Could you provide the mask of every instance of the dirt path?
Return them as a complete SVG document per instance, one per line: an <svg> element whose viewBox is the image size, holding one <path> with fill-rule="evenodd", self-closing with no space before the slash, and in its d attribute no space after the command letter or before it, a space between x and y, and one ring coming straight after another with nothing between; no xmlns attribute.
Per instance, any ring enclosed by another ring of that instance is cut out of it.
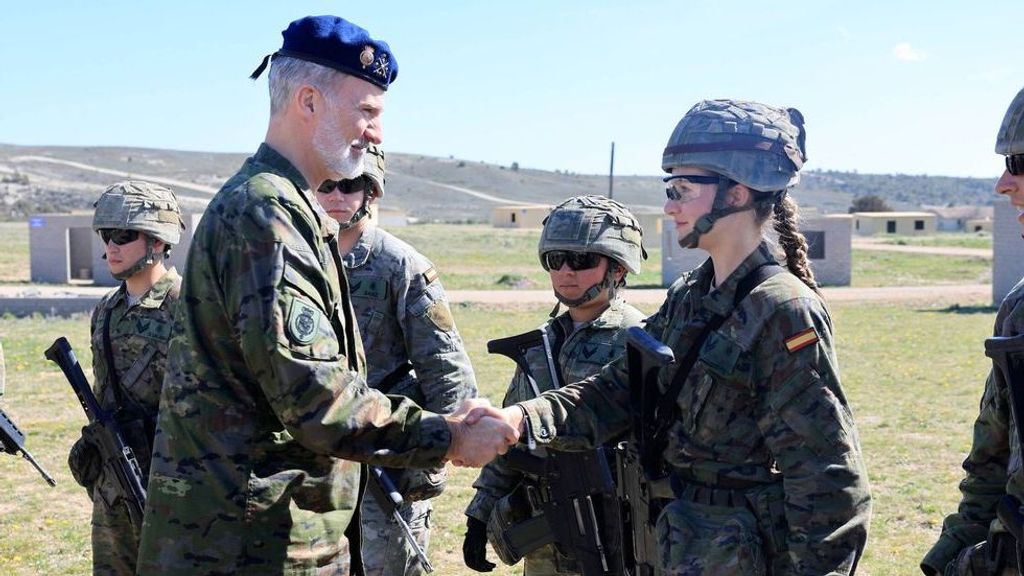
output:
<svg viewBox="0 0 1024 576"><path fill-rule="evenodd" d="M8 160L15 163L40 162L59 164L90 171L127 178L135 178L178 188L183 188L204 193L210 197L217 192L216 188L201 185L191 182L168 178L118 170L109 169L83 163L42 156L25 155L12 157Z"/></svg>

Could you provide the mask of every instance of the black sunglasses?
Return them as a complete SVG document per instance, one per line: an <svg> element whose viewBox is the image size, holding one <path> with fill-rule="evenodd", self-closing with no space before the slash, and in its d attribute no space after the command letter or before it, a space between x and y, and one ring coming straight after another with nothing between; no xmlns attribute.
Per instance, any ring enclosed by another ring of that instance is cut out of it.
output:
<svg viewBox="0 0 1024 576"><path fill-rule="evenodd" d="M326 180L318 187L317 192L324 194L329 194L336 190L346 195L356 193L363 193L369 191L371 186L370 180L363 175L355 179L335 180Z"/></svg>
<svg viewBox="0 0 1024 576"><path fill-rule="evenodd" d="M570 270L577 271L593 269L598 266L601 261L601 255L596 253L555 250L544 253L542 257L542 266L546 271L555 270L560 270L564 264L568 263Z"/></svg>
<svg viewBox="0 0 1024 576"><path fill-rule="evenodd" d="M1005 156L1005 163L1007 171L1014 176L1019 176L1024 174L1024 154L1014 154Z"/></svg>
<svg viewBox="0 0 1024 576"><path fill-rule="evenodd" d="M115 229L100 229L98 232L104 244L112 242L116 245L124 245L134 241L139 238L139 231L135 230Z"/></svg>
<svg viewBox="0 0 1024 576"><path fill-rule="evenodd" d="M694 175L680 175L667 176L663 178L663 182L671 184L665 190L667 198L674 201L678 201L682 199L683 195L676 187L673 182L677 180L682 180L694 184L718 184L720 176Z"/></svg>

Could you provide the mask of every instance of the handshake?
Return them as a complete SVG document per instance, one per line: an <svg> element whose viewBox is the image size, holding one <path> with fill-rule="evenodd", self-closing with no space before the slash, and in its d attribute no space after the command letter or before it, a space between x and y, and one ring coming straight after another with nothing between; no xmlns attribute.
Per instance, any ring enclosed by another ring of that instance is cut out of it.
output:
<svg viewBox="0 0 1024 576"><path fill-rule="evenodd" d="M451 435L451 443L444 459L457 466L470 467L482 467L501 454L505 454L511 445L518 441L523 429L524 412L516 405L501 409L492 406L486 398L467 399L455 412L445 416Z"/></svg>

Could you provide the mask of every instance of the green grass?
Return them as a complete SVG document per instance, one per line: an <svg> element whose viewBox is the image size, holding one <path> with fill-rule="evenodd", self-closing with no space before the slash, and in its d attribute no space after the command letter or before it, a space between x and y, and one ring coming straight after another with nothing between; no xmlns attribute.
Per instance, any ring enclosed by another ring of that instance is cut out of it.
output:
<svg viewBox="0 0 1024 576"><path fill-rule="evenodd" d="M990 333L995 311L987 307L946 309L923 306L876 305L866 306L848 304L834 307L836 339L844 385L857 420L875 500L870 540L861 573L877 576L914 574L917 562L938 535L943 516L956 509L960 464L969 446L971 430L988 365L982 353L982 340ZM85 419L73 395L55 367L42 359L42 351L59 335L68 335L86 366L90 362L87 316L72 319L4 318L0 327L8 364L8 387L2 406L29 435L29 447L60 483L57 488L48 488L24 460L0 455L0 573L7 575L86 574L89 566L89 504L66 470L66 454ZM532 329L545 319L547 306L503 306L457 305L453 311L474 363L481 393L499 403L513 368L510 360L485 354L486 340ZM446 493L435 502L430 557L440 575L474 576L460 561L465 508L476 471L457 469ZM521 569L501 568L494 575L519 574Z"/></svg>
<svg viewBox="0 0 1024 576"><path fill-rule="evenodd" d="M856 287L913 286L987 283L991 281L991 261L980 257L921 254L854 249L852 255L851 286Z"/></svg>
<svg viewBox="0 0 1024 576"><path fill-rule="evenodd" d="M974 233L958 232L952 233L937 233L932 235L916 236L886 236L878 237L881 243L912 246L959 247L964 248L992 249L992 238L991 233L985 232Z"/></svg>
<svg viewBox="0 0 1024 576"><path fill-rule="evenodd" d="M0 274L0 283L27 283L30 278L29 234L27 222L0 222Z"/></svg>
<svg viewBox="0 0 1024 576"><path fill-rule="evenodd" d="M551 286L548 274L541 268L537 255L537 248L540 235L540 229L498 229L488 225L424 224L389 229L394 235L419 248L435 265L440 273L446 289L452 290L475 289L508 289L514 287L508 283L518 281L517 287L543 289ZM645 245L649 255L640 275L629 279L629 286L661 286L661 257L660 246Z"/></svg>

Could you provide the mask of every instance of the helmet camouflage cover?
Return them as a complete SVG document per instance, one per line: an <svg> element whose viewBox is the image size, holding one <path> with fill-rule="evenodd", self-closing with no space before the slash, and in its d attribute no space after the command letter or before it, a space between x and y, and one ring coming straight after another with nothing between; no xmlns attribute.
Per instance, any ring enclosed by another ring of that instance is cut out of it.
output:
<svg viewBox="0 0 1024 576"><path fill-rule="evenodd" d="M755 102L723 99L701 101L691 108L677 124L663 153L662 167L667 173L678 167L691 167L704 169L725 176L754 190L768 192L783 190L799 183L799 171L806 159L804 121L800 112L794 108L778 108Z"/></svg>
<svg viewBox="0 0 1024 576"><path fill-rule="evenodd" d="M370 180L373 187L371 194L379 199L384 196L385 178L385 156L383 150L379 147L375 145L371 145L366 149L366 153L364 157L364 175Z"/></svg>
<svg viewBox="0 0 1024 576"><path fill-rule="evenodd" d="M631 273L638 274L641 269L641 263L647 256L642 244L642 229L637 219L623 204L602 196L577 196L560 203L545 219L537 254L542 258L546 252L557 250L598 253L613 259L624 266Z"/></svg>
<svg viewBox="0 0 1024 576"><path fill-rule="evenodd" d="M95 209L92 227L95 232L101 229L123 229L140 231L169 245L177 245L180 240L180 232L185 228L176 198L171 190L160 185L138 180L130 180L117 183L107 188L94 204Z"/></svg>
<svg viewBox="0 0 1024 576"><path fill-rule="evenodd" d="M1006 112L999 131L995 147L995 153L1003 155L1009 155L1024 154L1024 88L1016 96Z"/></svg>

